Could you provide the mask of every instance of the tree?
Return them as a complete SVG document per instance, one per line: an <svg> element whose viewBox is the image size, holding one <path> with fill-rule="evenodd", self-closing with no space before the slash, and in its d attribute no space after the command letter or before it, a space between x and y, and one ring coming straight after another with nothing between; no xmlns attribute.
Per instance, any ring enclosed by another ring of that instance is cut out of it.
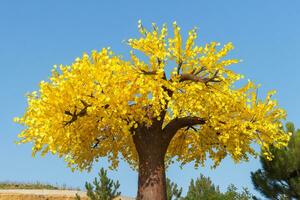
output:
<svg viewBox="0 0 300 200"><path fill-rule="evenodd" d="M229 185L226 192L221 196L224 196L220 199L225 200L248 200L253 199L251 194L250 193L247 188L243 188L243 191L240 193L238 192L236 187L232 184L230 185Z"/></svg>
<svg viewBox="0 0 300 200"><path fill-rule="evenodd" d="M166 180L167 199L168 200L180 200L180 199L182 192L182 188L179 188L177 184L173 182L168 178Z"/></svg>
<svg viewBox="0 0 300 200"><path fill-rule="evenodd" d="M266 197L272 199L300 199L300 156L300 130L295 130L293 123L287 123L285 131L291 134L291 138L287 147L279 150L271 147L271 151L274 156L274 159L270 161L263 155L260 158L262 168L251 174L252 181L255 188L257 190Z"/></svg>
<svg viewBox="0 0 300 200"><path fill-rule="evenodd" d="M230 42L220 49L218 43L212 42L202 47L194 44L197 36L195 29L191 30L184 45L179 26L174 23L174 35L168 37L165 24L160 30L154 23L152 31L148 31L139 23L140 38L128 40L129 46L143 53L148 59L140 59L140 54L130 53L131 57L128 61L106 48L99 52L93 51L90 57L87 53L68 66L54 67L49 81L41 81L39 91L28 94L28 107L23 117L14 120L26 127L19 135L20 143L33 142L33 155L40 151L42 155L50 152L64 158L72 169L91 169L92 163L106 156L114 169L118 166L119 158L123 159L138 171L138 199L150 199L163 200L167 199L166 190L165 168L175 156L182 165L193 161L196 167L204 163L208 155L216 165L228 154L236 161L248 160L248 156L257 154L250 144L256 142L264 147L265 152L268 153L268 146L272 144L279 148L287 144L288 136L280 128L282 119L286 116L284 110L277 107L276 101L271 100L272 92L268 93L266 100L258 100L256 93L257 86L250 81L242 87L234 88L235 82L243 77L227 67L238 62L238 60L224 58L233 47Z"/></svg>
<svg viewBox="0 0 300 200"><path fill-rule="evenodd" d="M87 196L88 196L90 200L111 200L115 198L116 197L121 195L121 192L118 192L118 190L120 186L119 181L115 182L107 177L107 171L102 168L101 167L99 174L99 181L96 177L95 180L94 178L93 185L91 183L87 182L85 183L85 187L87 191ZM80 200L80 197L77 195L76 194L77 200Z"/></svg>
<svg viewBox="0 0 300 200"><path fill-rule="evenodd" d="M206 177L202 175L200 175L200 177L196 179L196 181L192 180L194 179L191 180L187 194L187 195L185 198L185 200L220 200L222 199L222 195L219 189L219 187L214 185L209 177Z"/></svg>
<svg viewBox="0 0 300 200"><path fill-rule="evenodd" d="M224 193L220 192L219 187L214 185L209 177L206 177L202 175L200 175L200 177L196 179L196 182L192 179L189 186L189 191L188 189L187 196L183 199L186 200L247 200L251 199L251 195L248 190L244 188L242 192L243 193L239 193L234 185L229 185L226 192Z"/></svg>

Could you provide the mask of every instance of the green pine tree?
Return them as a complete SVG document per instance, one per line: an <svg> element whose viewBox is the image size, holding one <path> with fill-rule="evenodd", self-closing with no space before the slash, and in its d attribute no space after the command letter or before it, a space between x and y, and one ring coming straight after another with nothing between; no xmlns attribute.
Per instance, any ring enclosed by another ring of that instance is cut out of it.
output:
<svg viewBox="0 0 300 200"><path fill-rule="evenodd" d="M223 194L222 195L222 199L225 200L247 200L252 199L252 195L250 193L247 188L243 188L243 190L240 194L237 190L237 187L232 184L228 186L227 191Z"/></svg>
<svg viewBox="0 0 300 200"><path fill-rule="evenodd" d="M189 186L189 191L188 189L187 196L183 199L186 200L248 200L252 199L252 196L246 188L245 187L241 193L238 192L236 187L232 184L228 187L226 192L222 193L219 188L219 186L214 185L209 177L206 177L202 175L200 175L200 177L196 179L196 182L192 179Z"/></svg>
<svg viewBox="0 0 300 200"><path fill-rule="evenodd" d="M263 195L267 198L272 199L279 199L283 200L288 199L300 199L300 130L295 130L294 123L286 123L286 132L292 133L291 138L287 147L279 150L274 148L271 149L272 154L273 152L274 158L272 161L268 161L264 156L261 156L260 159L262 165L262 169L257 170L256 172L252 172L251 175L252 181L255 188L257 190Z"/></svg>
<svg viewBox="0 0 300 200"><path fill-rule="evenodd" d="M85 187L87 191L87 195L90 200L111 200L118 196L122 195L121 194L118 190L120 186L119 181L117 181L115 182L107 177L107 171L102 168L101 168L99 174L98 172L99 177L99 181L97 178L94 179L93 184L86 182ZM77 200L80 200L80 198L77 194L76 196Z"/></svg>
<svg viewBox="0 0 300 200"><path fill-rule="evenodd" d="M182 199L180 198L182 193L182 189L181 187L179 188L177 184L173 182L172 182L168 177L166 181L167 187L166 185L167 191L167 200L178 200Z"/></svg>
<svg viewBox="0 0 300 200"><path fill-rule="evenodd" d="M195 181L192 179L189 186L189 189L185 198L185 200L221 200L221 193L218 186L215 186L212 182L209 177L206 177L201 174L199 178L195 179L197 180Z"/></svg>

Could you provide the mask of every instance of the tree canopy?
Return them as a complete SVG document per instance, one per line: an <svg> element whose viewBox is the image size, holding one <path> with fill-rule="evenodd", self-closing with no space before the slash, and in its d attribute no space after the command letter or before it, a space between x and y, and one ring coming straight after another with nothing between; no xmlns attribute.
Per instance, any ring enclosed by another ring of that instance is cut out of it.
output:
<svg viewBox="0 0 300 200"><path fill-rule="evenodd" d="M270 161L264 156L260 156L260 160L263 168L252 173L251 174L252 181L256 189L262 194L266 197L272 199L300 199L300 134L300 129L296 130L293 123L287 123L285 131L292 134L288 146L282 149L271 148L271 151L274 156L274 159Z"/></svg>
<svg viewBox="0 0 300 200"><path fill-rule="evenodd" d="M251 81L241 87L236 87L235 82L244 77L232 71L228 66L240 62L235 59L226 59L229 51L233 49L232 43L225 44L222 48L218 42L212 42L203 46L199 46L195 44L197 36L196 29L190 31L185 42L176 23L173 24L173 34L168 36L166 24L160 29L153 23L153 30L147 30L140 22L138 28L141 34L139 38L128 39L127 43L135 51L130 51L130 59L126 60L121 56L114 53L108 48L104 48L100 51L94 51L89 55L84 53L82 57L75 60L71 65L54 67L49 81L42 81L39 85L39 90L28 95L28 107L23 117L14 120L26 127L19 135L21 143L33 142L33 155L40 151L43 156L48 152L64 157L69 166L75 169L90 169L92 163L102 157L108 157L112 167L117 167L120 157L136 168L139 159L134 136L139 134L142 142L144 138L144 130L156 129L167 145L165 160L168 164L174 156L180 163L194 162L196 166L204 164L205 160L209 157L218 165L225 156L229 155L236 161L247 160L249 155L257 155L250 143L255 142L262 146L266 155L270 157L269 146L282 147L287 143L289 137L281 128L281 122L285 117L285 111L277 106L277 102L271 98L275 91L269 92L264 100L259 100L256 91L258 87Z"/></svg>

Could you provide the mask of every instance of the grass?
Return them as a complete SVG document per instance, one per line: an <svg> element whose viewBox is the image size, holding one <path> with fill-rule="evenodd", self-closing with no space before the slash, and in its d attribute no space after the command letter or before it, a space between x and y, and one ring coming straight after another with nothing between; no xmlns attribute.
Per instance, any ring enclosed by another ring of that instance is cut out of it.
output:
<svg viewBox="0 0 300 200"><path fill-rule="evenodd" d="M68 187L65 185L60 186L56 185L49 184L37 182L33 183L28 183L16 182L12 182L7 181L3 182L0 182L0 189L39 189L56 190L81 190L78 188L74 188Z"/></svg>

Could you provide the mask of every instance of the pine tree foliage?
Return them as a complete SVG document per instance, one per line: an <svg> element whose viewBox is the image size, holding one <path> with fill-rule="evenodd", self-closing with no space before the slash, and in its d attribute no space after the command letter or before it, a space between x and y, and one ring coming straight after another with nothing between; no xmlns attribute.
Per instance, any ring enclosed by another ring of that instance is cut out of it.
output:
<svg viewBox="0 0 300 200"><path fill-rule="evenodd" d="M272 199L300 199L300 134L300 130L295 130L294 123L287 123L285 131L291 134L291 138L287 147L279 150L280 149L271 148L271 151L274 156L273 160L269 161L263 156L260 157L262 168L251 174L253 184L258 191L266 197Z"/></svg>
<svg viewBox="0 0 300 200"><path fill-rule="evenodd" d="M228 186L227 190L222 196L223 198L221 199L226 200L248 200L252 199L252 196L247 188L243 188L242 193L238 192L237 187L232 184Z"/></svg>
<svg viewBox="0 0 300 200"><path fill-rule="evenodd" d="M195 180L194 182L193 178L190 183L188 192L186 198L185 196L185 200L200 200L205 199L210 200L214 199L218 200L221 195L221 191L220 193L219 187L214 185L209 177L206 177L201 174L200 177Z"/></svg>
<svg viewBox="0 0 300 200"><path fill-rule="evenodd" d="M167 200L178 200L182 199L180 198L182 193L182 188L180 187L178 187L178 185L170 180L169 178L166 179L167 189Z"/></svg>
<svg viewBox="0 0 300 200"><path fill-rule="evenodd" d="M87 195L90 200L111 200L118 196L122 195L121 194L118 190L120 186L119 181L114 182L113 180L108 178L107 175L107 171L102 168L101 167L99 174L99 180L96 178L94 179L93 184L86 182L85 187L87 191ZM77 200L80 200L80 198L77 194Z"/></svg>
<svg viewBox="0 0 300 200"><path fill-rule="evenodd" d="M252 196L248 190L245 187L241 193L240 193L234 185L229 185L226 192L222 193L219 188L219 186L214 185L210 178L202 175L200 175L200 177L196 179L196 182L192 179L189 186L189 189L185 198L182 199L187 200L248 200L252 199Z"/></svg>

